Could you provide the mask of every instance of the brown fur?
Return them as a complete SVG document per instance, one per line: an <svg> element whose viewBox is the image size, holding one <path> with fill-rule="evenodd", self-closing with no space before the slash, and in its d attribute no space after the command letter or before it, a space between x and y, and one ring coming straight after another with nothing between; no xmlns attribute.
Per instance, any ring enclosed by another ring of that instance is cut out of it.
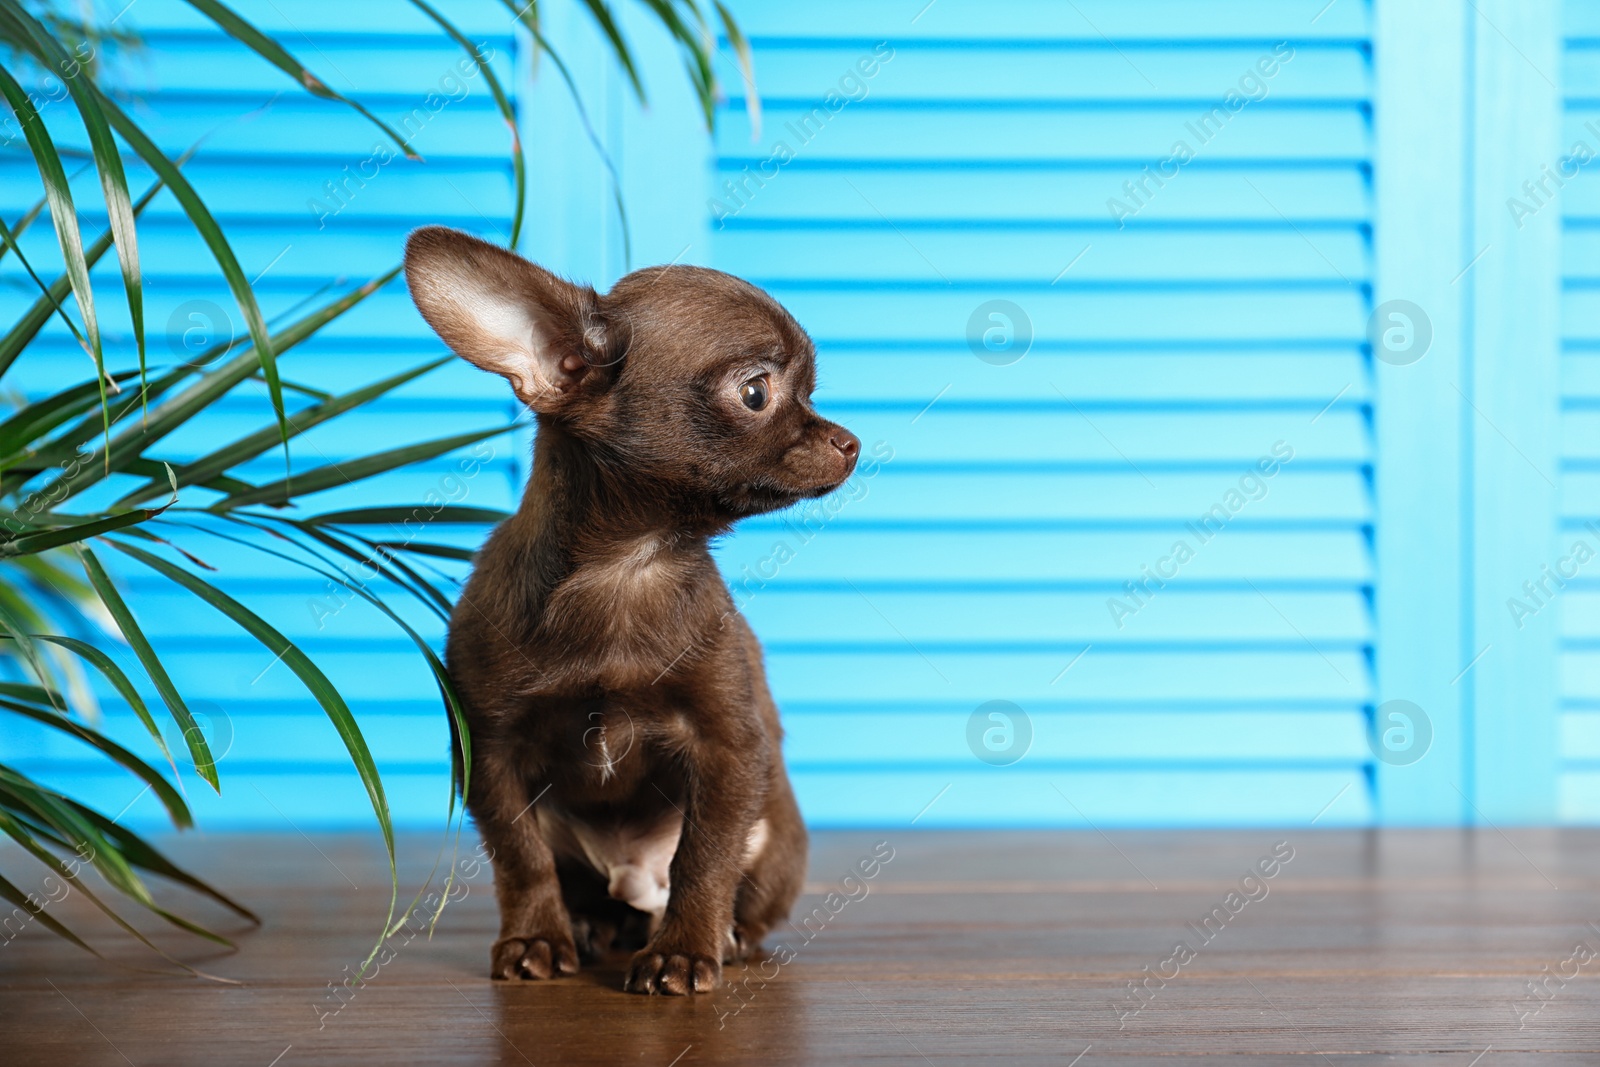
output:
<svg viewBox="0 0 1600 1067"><path fill-rule="evenodd" d="M453 230L430 226L412 234L406 252L407 283L423 316L459 355L505 377L538 418L533 474L520 507L486 542L451 620L446 661L464 705L472 744L468 807L492 852L502 929L490 955L493 978L547 978L576 971L579 958L649 934L625 977L629 991L683 994L714 988L725 960L748 954L787 913L804 879L806 835L781 758L781 726L765 680L760 644L734 606L707 546L738 519L829 492L853 471L860 442L811 408L815 350L802 328L763 291L723 273L681 265L647 269L622 278L608 294L568 283L513 254ZM655 884L630 862L635 851L659 856L674 823L682 828L670 861L670 893L653 934L649 916L612 896L641 900ZM743 399L763 377L769 386L766 407L752 411Z"/></svg>

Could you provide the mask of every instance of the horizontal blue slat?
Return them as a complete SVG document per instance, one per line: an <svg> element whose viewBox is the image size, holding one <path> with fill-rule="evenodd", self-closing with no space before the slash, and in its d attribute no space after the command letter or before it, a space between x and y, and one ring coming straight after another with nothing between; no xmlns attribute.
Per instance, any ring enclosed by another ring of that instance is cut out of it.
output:
<svg viewBox="0 0 1600 1067"><path fill-rule="evenodd" d="M952 772L923 771L803 772L795 776L796 791L807 819L821 826L905 825L915 818L917 827L1052 826L1080 828L1149 825L1304 825L1326 808L1317 825L1361 825L1373 818L1361 768L1246 772L1163 771L1033 771L1023 765Z"/></svg>
<svg viewBox="0 0 1600 1067"><path fill-rule="evenodd" d="M1146 0L1134 6L1118 0L1076 0L1068 12L1052 0L1016 0L1002 4L926 4L926 0L892 0L888 3L865 5L846 0L823 0L800 7L778 3L749 3L742 6L745 32L759 36L812 39L847 38L878 40L891 33L898 39L972 39L1034 42L1042 39L1092 42L1101 44L1146 41L1190 42L1361 39L1368 31L1368 5L1353 3L1328 4L1324 0L1225 0L1199 5L1179 0Z"/></svg>
<svg viewBox="0 0 1600 1067"><path fill-rule="evenodd" d="M762 41L759 50L759 87L767 101L815 101L832 92L855 99L970 102L1011 101L1120 103L1131 100L1218 100L1231 91L1257 99L1290 100L1348 99L1366 94L1369 76L1367 58L1357 45L1297 45L1277 55L1271 45L1144 45L1119 53L1102 42L1010 41L986 48L980 41L908 43L897 33L881 48L824 42L790 43L778 39ZM1141 68L1159 76L1153 82L1140 75Z"/></svg>
<svg viewBox="0 0 1600 1067"><path fill-rule="evenodd" d="M1184 142L1186 155L1216 160L1359 161L1367 154L1371 128L1362 107L1350 102L1296 106L1265 103L1231 111L1220 98L1213 104L1145 106L1123 109L1065 111L1004 106L969 108L937 104L898 107L879 104L870 98L859 104L780 104L764 109L761 142L752 146L749 126L740 112L730 110L715 135L719 155L744 161L772 158L781 143L789 153L808 160L949 161L1128 161L1133 178L1141 165L1175 156L1174 142Z"/></svg>
<svg viewBox="0 0 1600 1067"><path fill-rule="evenodd" d="M1366 222L1370 212L1370 184L1365 162L1225 162L1203 157L1186 166L1138 206L1125 201L1124 183L1143 180L1142 167L1167 157L1163 154L1129 163L1002 164L987 160L961 166L947 164L889 165L872 159L825 164L808 155L781 166L768 162L769 153L741 146L737 159L723 160L707 198L721 204L720 210L707 209L719 226L822 220L901 223L925 220L1004 222L1031 225L1066 221L1091 223L1118 233L1119 214L1107 207L1113 197L1139 209L1132 219L1121 219L1126 227L1235 220L1281 224L1284 217L1293 221Z"/></svg>
<svg viewBox="0 0 1600 1067"><path fill-rule="evenodd" d="M1134 228L1119 234L1095 228L1022 232L980 228L920 229L912 235L885 225L844 232L828 229L783 233L786 256L771 256L772 232L748 228L732 228L716 238L719 268L772 282L827 281L843 277L876 283L924 281L931 261L951 280L1064 286L1111 283L1145 285L1173 282L1225 283L1232 282L1323 281L1340 275L1364 283L1370 274L1366 236L1355 226L1319 231L1313 237L1290 226L1243 230L1217 227L1176 231Z"/></svg>
<svg viewBox="0 0 1600 1067"><path fill-rule="evenodd" d="M843 287L829 292L774 284L767 287L821 340L944 341L963 337L972 312L987 299L1007 299L1025 309L1037 337L1091 341L1158 342L1195 340L1359 342L1364 335L1366 298L1362 289L1329 270L1327 282L1313 288L1272 285L1234 285L1205 290L1186 288L1066 292L1051 288L1010 289L1002 285L977 287L964 293L945 284L936 261L925 264L927 288L881 293Z"/></svg>
<svg viewBox="0 0 1600 1067"><path fill-rule="evenodd" d="M1088 412L1102 405L1183 407L1274 402L1311 406L1308 418L1331 404L1354 406L1370 398L1365 358L1356 345L1336 349L1234 346L1129 348L1118 351L1089 348L1065 350L1051 339L1037 338L1034 347L1019 361L1003 367L981 361L959 340L939 346L885 348L824 343L819 352L817 397L827 402L916 402L920 407L933 402L1014 401L1035 402L1065 395Z"/></svg>

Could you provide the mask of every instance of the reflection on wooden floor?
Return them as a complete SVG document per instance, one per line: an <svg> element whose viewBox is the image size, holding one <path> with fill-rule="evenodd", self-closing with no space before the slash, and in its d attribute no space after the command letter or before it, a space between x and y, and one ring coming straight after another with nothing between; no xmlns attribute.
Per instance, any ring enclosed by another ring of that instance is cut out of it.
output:
<svg viewBox="0 0 1600 1067"><path fill-rule="evenodd" d="M776 955L729 978L715 995L686 1000L623 995L620 957L556 983L490 983L485 974L496 919L488 871L465 864L464 897L448 907L433 938L400 930L366 982L348 981L374 942L388 904L387 873L376 835L198 837L172 842L173 852L258 910L266 925L252 932L190 900L188 908L241 935L237 954L210 953L194 940L159 934L166 949L238 986L131 971L160 964L68 897L59 916L89 931L112 962L102 962L31 927L0 948L0 1028L6 1064L39 1065L566 1064L1051 1064L1229 1062L1260 1064L1597 1064L1600 1047L1600 834L1592 831L1324 831L1305 830L1205 832L840 832L815 835L811 881L790 930L768 941ZM404 885L413 892L433 861L436 838L402 837ZM845 877L881 841L894 855L870 881ZM10 852L0 854L7 873L23 869Z"/></svg>

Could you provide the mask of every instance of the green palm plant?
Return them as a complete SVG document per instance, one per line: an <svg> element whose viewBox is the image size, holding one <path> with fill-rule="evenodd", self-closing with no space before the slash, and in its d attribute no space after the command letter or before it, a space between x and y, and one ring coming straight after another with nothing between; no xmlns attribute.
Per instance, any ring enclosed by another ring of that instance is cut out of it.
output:
<svg viewBox="0 0 1600 1067"><path fill-rule="evenodd" d="M358 459L301 470L288 470L289 440L372 402L441 365L438 359L338 396L295 386L281 378L278 358L398 278L397 266L286 323L268 322L224 232L182 171L187 157L169 158L99 83L77 42L100 39L95 27L44 5L0 0L0 92L13 112L42 183L41 201L15 222L0 221L0 257L13 256L38 291L31 305L0 337L0 383L56 318L93 360L94 377L17 403L0 421L0 642L0 712L67 734L144 783L178 830L194 824L190 806L176 785L181 761L220 792L217 756L105 561L110 555L163 577L234 622L290 668L336 728L368 795L388 853L391 874L390 933L398 897L393 834L383 783L355 716L336 686L294 642L205 576L207 565L173 540L208 536L304 566L377 609L413 640L465 745L456 696L437 654L386 598L407 595L445 619L451 600L408 555L468 559L467 551L446 544L384 542L370 528L403 520L417 510L412 504L306 515L291 508L298 498L448 453L511 428L503 425L396 446ZM228 939L158 904L145 879L153 875L197 891L253 921L249 909L172 863L147 841L96 809L0 762L0 831L152 950L161 951L83 876L91 867L116 895L181 929L226 946ZM161 189L170 190L225 278L247 332L176 366L151 366L146 349L137 220ZM89 240L64 157L23 87L22 75L43 70L60 76L87 135L106 229ZM409 156L415 156L403 135L308 71L285 47L218 0L188 0L191 6L307 92L363 114ZM184 462L163 458L164 441L231 395L265 386L273 418L254 432ZM714 71L715 37L697 0L638 0L679 46L709 125L718 88ZM90 272L114 248L138 367L110 371ZM514 110L504 88L467 38L426 0L409 0L475 60L508 126L515 187L512 245L524 221L525 180ZM152 764L99 730L90 677L129 705L165 761ZM601 0L580 0L642 100L644 89L611 6ZM26 258L19 238L47 217L65 270L47 282ZM0 898L81 948L95 950L1 871ZM571 75L540 29L538 4L500 0L571 89ZM713 2L714 15L735 53L750 91L749 46L723 4ZM430 506L429 522L484 523L504 516L490 509ZM279 448L285 456L285 476L266 482L247 480L245 465ZM139 664L137 681L94 639L96 633L119 637ZM135 196L125 173L133 161L155 172L155 183ZM159 720L169 715L182 737L182 752L169 750ZM350 560L382 578L382 595L351 575ZM291 412L284 390L308 394L311 401ZM447 804L459 831L457 779ZM208 491L203 506L190 503L195 489Z"/></svg>

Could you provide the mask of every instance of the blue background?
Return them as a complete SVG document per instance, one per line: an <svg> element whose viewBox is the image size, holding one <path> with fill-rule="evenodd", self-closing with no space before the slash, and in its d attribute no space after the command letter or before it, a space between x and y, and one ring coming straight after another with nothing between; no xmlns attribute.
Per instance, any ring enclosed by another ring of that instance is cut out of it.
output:
<svg viewBox="0 0 1600 1067"><path fill-rule="evenodd" d="M707 137L670 44L629 5L624 25L640 53L651 104L641 109L574 2L542 4L549 35L573 66L589 127L546 60L537 72L502 6L475 0L446 7L515 88L532 189L523 252L602 288L630 269L675 260L748 276L784 302L818 341L821 408L889 457L823 520L786 515L749 522L718 551L730 580L767 568L745 610L765 642L800 800L813 825L1152 825L1593 822L1600 818L1600 561L1536 602L1524 592L1600 519L1600 187L1588 172L1549 181L1600 114L1600 3L1497 0L1074 0L889 0L731 4L753 40L763 113L756 133L725 40L716 134ZM414 8L380 2L239 4L327 81L394 122L435 96L416 143L426 163L395 160L331 193L375 153L376 132L342 107L310 98L176 1L142 0L125 16L146 42L118 64L148 126L173 153L210 134L188 171L215 208L271 314L284 314L334 281L358 283L395 263L406 230L437 221L504 240L512 206L508 134L479 78L446 83L462 53ZM135 611L220 725L222 797L185 776L203 826L360 825L371 817L336 735L282 664L185 594L131 571ZM230 588L304 645L353 699L402 824L437 825L447 800L446 729L431 680L402 635L356 604L327 615L327 588L242 551L202 542ZM294 464L307 467L516 417L504 383L457 363L296 444ZM443 352L396 283L283 361L286 378L344 390ZM160 200L141 225L157 358L182 356L184 330L234 331L239 315L171 200ZM454 457L308 500L305 509L416 500L433 488L466 505L513 507L532 440L524 427L485 445L472 478ZM6 758L147 826L159 809L73 743L5 724ZM969 744L969 720L994 699L1016 704L1032 740L1020 762L993 767ZM1432 335L1425 356L1404 366L1375 359L1368 331L1378 306L1408 300ZM164 455L189 456L257 426L267 410L259 396L231 403L171 442ZM86 374L61 331L19 365L12 385L41 390ZM13 218L38 195L37 172L15 145L0 155L0 206ZM1195 552L1141 607L1126 592L1182 538ZM1383 747L1391 700L1410 700L1426 754ZM971 340L993 324L1012 332L1002 359L980 360ZM1233 514L1204 544L1187 526L1219 503ZM596 140L605 147L630 217L625 239ZM107 700L108 723L138 748L132 717ZM29 298L8 259L6 311ZM475 545L483 530L441 529L427 538ZM1146 180L1181 140L1194 158ZM58 138L81 144L60 104ZM1278 449L1270 479L1251 476Z"/></svg>

